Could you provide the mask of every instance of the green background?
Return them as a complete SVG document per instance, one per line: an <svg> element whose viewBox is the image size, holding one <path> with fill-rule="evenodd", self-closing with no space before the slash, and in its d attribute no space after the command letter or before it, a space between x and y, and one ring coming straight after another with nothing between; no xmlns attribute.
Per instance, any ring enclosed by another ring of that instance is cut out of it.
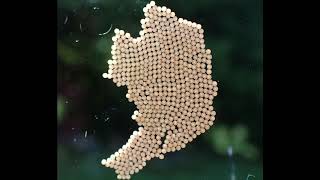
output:
<svg viewBox="0 0 320 180"><path fill-rule="evenodd" d="M132 179L147 180L205 180L209 179L226 180L263 179L263 144L262 139L263 75L262 0L160 0L155 1L157 5L169 7L179 17L201 24L204 30L206 47L212 50L213 58L213 79L218 81L219 91L214 103L217 114L214 127L203 134L181 151L167 154L164 160L154 159L140 172L132 176ZM118 87L110 80L102 78L102 73L106 72L108 67L107 60L111 58L111 50L113 30L118 28L130 33L133 37L137 37L141 28L140 21L143 17L142 8L150 1L138 0L58 0L57 42L58 46L58 87L57 91L58 125L58 180L97 180L116 179L116 175L112 169L104 168L100 163L101 159L108 157L124 144L131 134L138 127L130 117L136 107L125 98L126 87ZM233 151L232 155L227 154L228 149Z"/></svg>

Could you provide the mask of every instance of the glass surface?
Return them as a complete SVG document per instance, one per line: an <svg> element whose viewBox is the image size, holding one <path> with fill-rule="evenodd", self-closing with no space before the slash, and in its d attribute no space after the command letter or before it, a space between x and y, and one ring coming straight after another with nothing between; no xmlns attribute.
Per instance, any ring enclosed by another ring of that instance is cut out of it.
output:
<svg viewBox="0 0 320 180"><path fill-rule="evenodd" d="M192 142L183 150L167 154L164 160L152 159L142 171L133 175L130 179L149 180L205 180L209 179L226 180L263 180L263 146L262 137L263 75L262 0L157 0L156 5L169 7L179 17L201 24L204 30L205 47L211 49L213 57L213 79L218 81L218 95L214 100L214 106L217 113L215 123L211 128ZM57 93L58 117L58 180L97 180L116 179L116 175L113 169L103 167L100 162L103 158L107 158L125 144L131 133L139 127L130 117L136 109L135 105L126 98L127 87L118 87L110 79L103 79L102 74L108 70L107 60L111 59L111 48L114 29L118 28L130 33L133 37L137 37L141 28L140 20L144 17L142 9L151 1L141 0L58 0L58 20L57 24L58 58L58 89Z"/></svg>

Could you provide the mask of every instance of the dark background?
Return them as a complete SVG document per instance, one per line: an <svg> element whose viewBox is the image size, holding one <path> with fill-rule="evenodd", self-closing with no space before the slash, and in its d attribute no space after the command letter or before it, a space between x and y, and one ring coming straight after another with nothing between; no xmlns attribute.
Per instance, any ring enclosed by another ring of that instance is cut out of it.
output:
<svg viewBox="0 0 320 180"><path fill-rule="evenodd" d="M158 0L156 5L169 7L178 16L201 24L204 30L206 47L213 51L213 79L218 80L219 92L214 101L217 114L214 127L199 137L184 149L180 151L168 154L164 160L155 159L150 161L146 167L131 178L144 180L155 179L189 180L206 179L232 180L233 174L236 179L262 179L263 161L262 123L263 91L262 0ZM111 58L110 54L114 27L122 29L136 37L141 29L140 21L143 17L142 8L150 1L140 0L58 0L57 44L58 54L58 89L57 94L58 114L58 180L107 179L117 179L112 169L104 168L100 163L101 159L108 157L122 146L137 127L131 116L135 108L134 103L129 103L125 96L127 88L123 87L118 88L111 80L101 78L102 74L108 70L107 60ZM228 150L232 149L233 155L227 154Z"/></svg>

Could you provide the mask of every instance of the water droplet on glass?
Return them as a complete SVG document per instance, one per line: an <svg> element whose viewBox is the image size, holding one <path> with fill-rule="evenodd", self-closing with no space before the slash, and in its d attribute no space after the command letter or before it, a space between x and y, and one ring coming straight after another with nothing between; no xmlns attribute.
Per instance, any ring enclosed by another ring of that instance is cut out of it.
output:
<svg viewBox="0 0 320 180"><path fill-rule="evenodd" d="M73 141L76 142L77 140L78 139L74 138Z"/></svg>
<svg viewBox="0 0 320 180"><path fill-rule="evenodd" d="M97 7L93 7L93 10L99 10L101 8Z"/></svg>
<svg viewBox="0 0 320 180"><path fill-rule="evenodd" d="M107 117L104 121L105 122L109 120L111 118Z"/></svg>
<svg viewBox="0 0 320 180"><path fill-rule="evenodd" d="M87 136L87 131L85 131L85 139Z"/></svg>
<svg viewBox="0 0 320 180"><path fill-rule="evenodd" d="M68 20L68 16L67 15L64 21L64 24L66 24Z"/></svg>
<svg viewBox="0 0 320 180"><path fill-rule="evenodd" d="M76 43L80 42L78 41L80 40L75 40Z"/></svg>
<svg viewBox="0 0 320 180"><path fill-rule="evenodd" d="M251 177L255 178L255 176L250 174L249 173L246 180L249 180L249 177Z"/></svg>
<svg viewBox="0 0 320 180"><path fill-rule="evenodd" d="M98 34L101 36L108 34L111 30L113 25L111 24L109 28L106 32Z"/></svg>

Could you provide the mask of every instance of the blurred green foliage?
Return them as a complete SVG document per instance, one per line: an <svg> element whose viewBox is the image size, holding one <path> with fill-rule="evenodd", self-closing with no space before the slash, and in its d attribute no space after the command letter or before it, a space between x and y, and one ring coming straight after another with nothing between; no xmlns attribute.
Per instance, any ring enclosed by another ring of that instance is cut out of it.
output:
<svg viewBox="0 0 320 180"><path fill-rule="evenodd" d="M214 130L210 131L210 135L206 136L210 143L216 151L217 152L222 155L227 155L228 153L228 148L232 147L233 154L239 155L250 160L254 160L257 158L259 150L252 144L248 141L248 136L249 138L248 132L248 128L242 125L237 125L231 128L226 127L228 126L223 125L219 125L214 127Z"/></svg>
<svg viewBox="0 0 320 180"><path fill-rule="evenodd" d="M213 79L218 81L219 91L214 103L217 114L214 127L202 135L181 152L171 155L163 161L154 160L140 173L136 175L137 179L182 179L186 180L203 179L214 179L225 180L230 179L229 174L230 164L226 155L228 147L232 146L234 153L238 155L234 157L237 165L237 179L245 179L248 174L253 174L256 179L262 179L262 155L263 143L262 139L263 71L262 0L239 0L235 1L221 0L157 0L155 4L172 9L178 16L201 24L204 29L205 46L213 51ZM111 58L111 49L113 32L114 28L122 29L136 37L141 29L140 20L143 16L142 8L150 1L141 0L58 0L57 42L58 84L57 112L58 122L58 179L62 180L103 179L115 179L114 171L100 167L100 159L108 156L124 144L132 132L138 127L130 118L135 108L134 103L129 103L125 97L126 87L117 88L113 82L102 78L102 74L108 69L107 60ZM104 35L98 35L108 31L111 26L111 31ZM89 137L83 137L86 130ZM246 161L248 159L257 161Z"/></svg>
<svg viewBox="0 0 320 180"><path fill-rule="evenodd" d="M63 117L66 110L65 100L63 99L64 98L59 96L57 100L57 116L58 124L62 123Z"/></svg>

